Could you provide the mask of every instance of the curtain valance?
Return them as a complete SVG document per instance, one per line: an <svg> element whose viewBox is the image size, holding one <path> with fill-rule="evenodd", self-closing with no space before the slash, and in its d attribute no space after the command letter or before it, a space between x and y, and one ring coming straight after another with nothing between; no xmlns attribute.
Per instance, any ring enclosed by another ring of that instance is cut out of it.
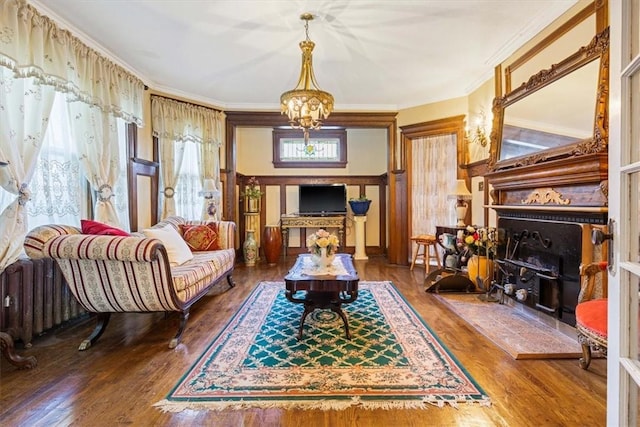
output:
<svg viewBox="0 0 640 427"><path fill-rule="evenodd" d="M153 136L174 141L191 141L199 143L222 145L224 137L224 120L226 116L223 112L208 108L157 96L151 95L152 125Z"/></svg>
<svg viewBox="0 0 640 427"><path fill-rule="evenodd" d="M55 86L56 90L70 94L70 100L78 100L97 107L138 126L143 126L143 107L144 83L135 76L87 46L69 32L60 28L49 18L41 14L24 0L0 0L0 65L11 69L17 77L34 77L42 84Z"/></svg>

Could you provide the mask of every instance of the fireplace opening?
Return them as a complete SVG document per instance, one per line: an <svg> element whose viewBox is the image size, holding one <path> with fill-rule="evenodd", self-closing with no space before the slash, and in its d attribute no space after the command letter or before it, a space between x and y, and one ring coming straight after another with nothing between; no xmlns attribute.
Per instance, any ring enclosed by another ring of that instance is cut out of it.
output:
<svg viewBox="0 0 640 427"><path fill-rule="evenodd" d="M580 288L579 279L579 269L582 257L582 240L583 230L581 224L553 221L499 217L498 225L504 236L504 249L499 252L497 261L500 266L498 280L504 290L504 294L516 302L546 314L572 326L575 326L575 309Z"/></svg>

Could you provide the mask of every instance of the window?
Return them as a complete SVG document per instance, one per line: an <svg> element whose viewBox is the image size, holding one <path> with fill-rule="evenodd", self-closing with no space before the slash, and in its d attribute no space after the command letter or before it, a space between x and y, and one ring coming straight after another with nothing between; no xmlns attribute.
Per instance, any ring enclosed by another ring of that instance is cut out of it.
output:
<svg viewBox="0 0 640 427"><path fill-rule="evenodd" d="M300 130L289 129L274 129L273 134L273 163L275 168L298 168L302 167L325 168L345 168L347 163L346 157L347 153L347 145L346 130L318 130L310 133L309 140L306 144Z"/></svg>
<svg viewBox="0 0 640 427"><path fill-rule="evenodd" d="M30 201L26 204L29 230L44 224L64 224L80 226L80 219L92 217L93 204L90 187L82 172L74 144L70 143L72 136L65 94L57 93L54 102L34 173L29 185ZM126 123L118 118L118 136L120 151L121 172L118 181L114 187L114 203L120 223L127 228L129 223L128 214L128 197L126 167ZM0 187L0 212L17 198Z"/></svg>

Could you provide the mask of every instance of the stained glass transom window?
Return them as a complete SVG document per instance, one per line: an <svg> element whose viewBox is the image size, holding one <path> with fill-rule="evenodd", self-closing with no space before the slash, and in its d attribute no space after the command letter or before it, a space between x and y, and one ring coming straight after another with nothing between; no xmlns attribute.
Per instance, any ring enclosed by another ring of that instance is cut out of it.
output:
<svg viewBox="0 0 640 427"><path fill-rule="evenodd" d="M302 132L288 129L275 129L274 134L274 157L273 162L275 167L283 168L292 167L311 167L342 168L346 167L346 130L320 130L311 133L309 140L305 143Z"/></svg>

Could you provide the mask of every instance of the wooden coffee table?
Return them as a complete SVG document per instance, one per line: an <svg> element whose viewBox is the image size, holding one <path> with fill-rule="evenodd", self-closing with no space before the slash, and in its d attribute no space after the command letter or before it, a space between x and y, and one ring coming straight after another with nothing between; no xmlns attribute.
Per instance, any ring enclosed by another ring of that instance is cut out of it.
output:
<svg viewBox="0 0 640 427"><path fill-rule="evenodd" d="M298 339L302 338L304 322L308 314L317 309L330 309L342 318L347 339L351 339L347 317L341 309L342 304L347 304L356 300L358 295L358 287L359 277L353 265L351 254L337 254L334 262L341 262L347 274L339 275L308 275L304 273L305 259L310 258L309 254L299 255L294 266L285 277L286 297L290 302L304 304L304 311L300 323ZM306 291L305 295L299 298L294 295L300 291Z"/></svg>

